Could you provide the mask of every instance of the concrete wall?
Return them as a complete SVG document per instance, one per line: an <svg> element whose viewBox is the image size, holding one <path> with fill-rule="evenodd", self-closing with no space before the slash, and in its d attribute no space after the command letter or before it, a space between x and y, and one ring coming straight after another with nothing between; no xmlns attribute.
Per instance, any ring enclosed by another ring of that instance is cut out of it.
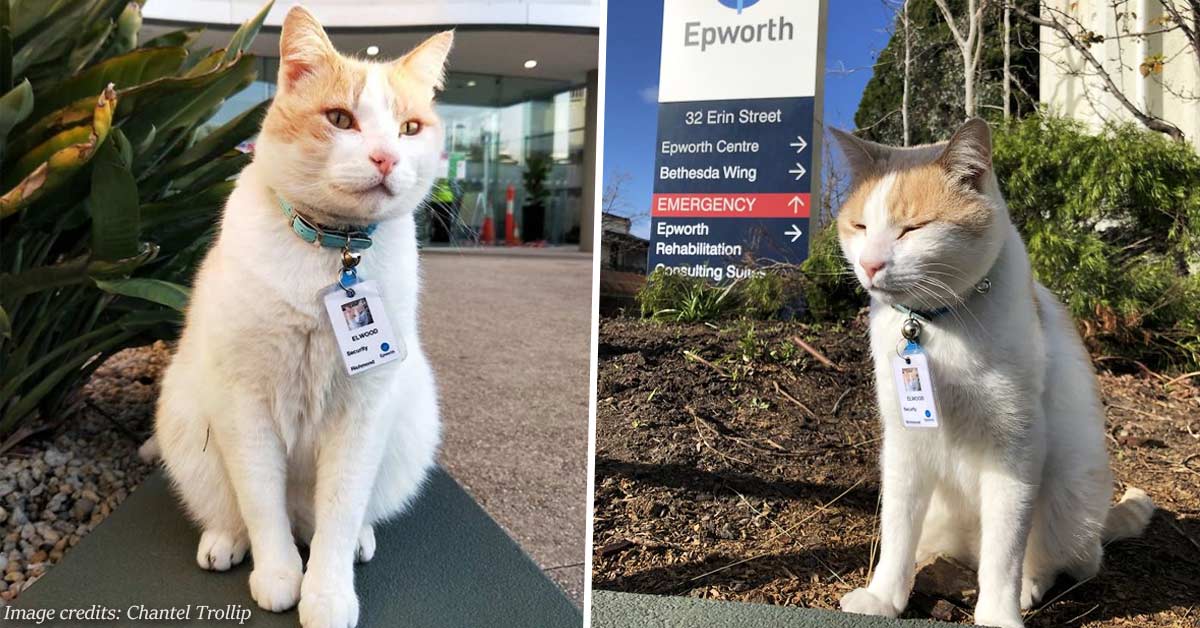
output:
<svg viewBox="0 0 1200 628"><path fill-rule="evenodd" d="M303 0L303 4L317 15L327 27L414 26L457 24L522 25L598 28L603 16L604 0L407 0L403 2L381 2L377 0ZM169 20L215 24L237 24L257 13L265 0L171 0L148 2L142 11L148 19ZM278 26L294 2L277 0L266 21L267 26Z"/></svg>
<svg viewBox="0 0 1200 628"><path fill-rule="evenodd" d="M1129 100L1140 108L1181 128L1189 141L1200 150L1200 65L1184 34L1178 30L1141 37L1128 34L1161 31L1164 27L1158 20L1164 13L1160 0L1126 0L1114 9L1112 0L1048 0L1049 6L1065 12L1068 17L1059 19L1069 24L1072 32L1090 31L1104 37L1104 41L1092 44L1089 51L1104 64L1105 69ZM1081 56L1052 29L1041 27L1040 99L1054 110L1098 127L1106 121L1136 120L1111 92L1107 91L1103 81ZM1167 60L1162 73L1143 77L1139 68L1145 59L1157 54L1163 54ZM1187 3L1175 0L1182 7Z"/></svg>

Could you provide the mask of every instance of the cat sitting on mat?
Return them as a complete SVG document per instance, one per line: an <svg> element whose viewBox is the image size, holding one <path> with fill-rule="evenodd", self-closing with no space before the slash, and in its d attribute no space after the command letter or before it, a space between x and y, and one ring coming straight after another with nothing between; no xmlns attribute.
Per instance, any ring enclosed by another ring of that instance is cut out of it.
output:
<svg viewBox="0 0 1200 628"><path fill-rule="evenodd" d="M1009 628L1023 627L1021 610L1037 603L1061 571L1083 580L1100 569L1103 542L1141 534L1155 509L1145 492L1131 487L1117 505L1110 506L1114 489L1105 446L1104 419L1092 366L1069 314L1050 291L1034 280L1023 241L1011 221L992 166L990 133L986 122L972 118L945 144L893 149L833 130L852 171L852 187L836 221L843 253L870 297L870 336L883 429L881 554L869 586L853 590L840 600L844 611L894 617L906 608L917 563L936 555L949 555L978 568L977 624Z"/></svg>
<svg viewBox="0 0 1200 628"><path fill-rule="evenodd" d="M199 269L181 341L163 382L154 438L144 449L160 452L175 489L202 531L196 558L202 569L227 570L253 552L250 594L261 608L280 612L299 604L299 622L306 628L350 628L359 620L352 565L370 560L375 550L374 525L400 512L417 495L435 459L440 427L434 376L419 344L417 327L418 259L414 212L432 188L444 137L432 104L453 39L451 31L435 35L397 61L374 62L340 56L312 14L297 6L287 14L281 31L278 91L264 120L252 163L243 170L227 203L216 242ZM296 543L310 547L305 567Z"/></svg>

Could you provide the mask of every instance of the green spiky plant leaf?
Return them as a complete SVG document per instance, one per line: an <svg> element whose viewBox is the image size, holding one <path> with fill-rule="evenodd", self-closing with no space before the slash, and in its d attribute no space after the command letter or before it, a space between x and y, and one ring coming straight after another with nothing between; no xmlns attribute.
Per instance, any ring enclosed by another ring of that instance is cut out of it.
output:
<svg viewBox="0 0 1200 628"><path fill-rule="evenodd" d="M255 133L266 103L205 134L206 123L225 101L255 79L256 63L247 51L273 2L241 26L223 49L192 51L199 29L184 29L149 39L140 37L142 0L0 0L0 443L28 421L51 417L71 393L106 357L122 349L178 334L194 268L212 240L216 218L248 156L233 149Z"/></svg>

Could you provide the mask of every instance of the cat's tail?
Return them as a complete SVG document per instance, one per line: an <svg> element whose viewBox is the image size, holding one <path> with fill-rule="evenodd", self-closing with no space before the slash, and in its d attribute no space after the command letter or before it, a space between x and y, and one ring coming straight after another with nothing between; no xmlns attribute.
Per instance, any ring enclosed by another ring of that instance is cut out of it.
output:
<svg viewBox="0 0 1200 628"><path fill-rule="evenodd" d="M1121 539L1140 536L1144 531L1153 515L1155 506L1146 492L1141 489L1130 487L1124 494L1118 503L1109 510L1102 535L1102 541L1106 543Z"/></svg>
<svg viewBox="0 0 1200 628"><path fill-rule="evenodd" d="M146 463L152 463L161 458L161 450L155 436L152 436L139 447L138 452L139 458Z"/></svg>

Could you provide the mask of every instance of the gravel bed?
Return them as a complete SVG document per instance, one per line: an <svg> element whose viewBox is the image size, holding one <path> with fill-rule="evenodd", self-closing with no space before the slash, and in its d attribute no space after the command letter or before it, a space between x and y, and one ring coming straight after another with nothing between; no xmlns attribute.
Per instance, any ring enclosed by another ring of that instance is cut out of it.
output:
<svg viewBox="0 0 1200 628"><path fill-rule="evenodd" d="M136 448L151 430L159 377L169 358L168 346L160 342L150 346L122 351L102 365L74 399L60 424L25 441L0 456L0 570L0 604L11 601L43 575L136 489L155 466L139 460Z"/></svg>

